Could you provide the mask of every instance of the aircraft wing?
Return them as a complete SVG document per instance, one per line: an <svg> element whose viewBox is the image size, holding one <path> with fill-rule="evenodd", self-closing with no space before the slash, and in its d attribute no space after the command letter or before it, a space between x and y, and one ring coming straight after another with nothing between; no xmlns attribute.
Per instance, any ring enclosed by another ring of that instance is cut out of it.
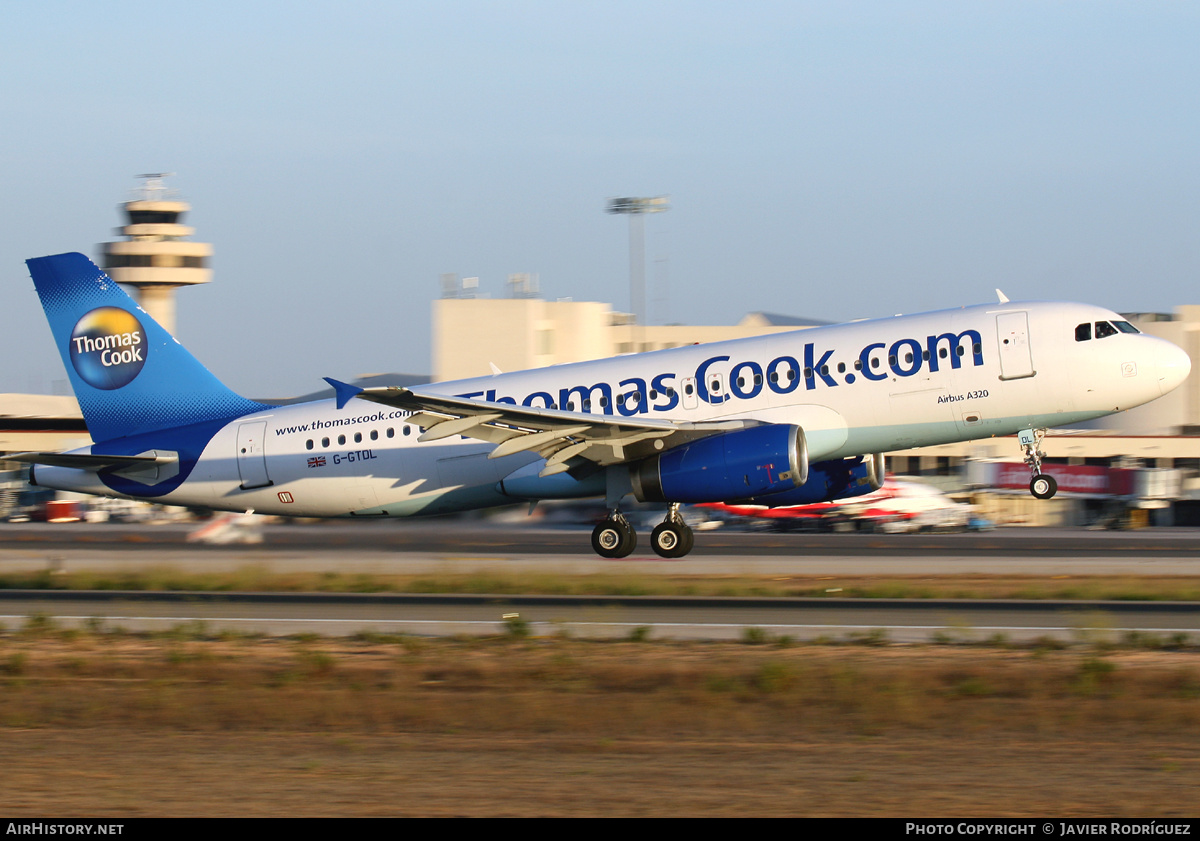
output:
<svg viewBox="0 0 1200 841"><path fill-rule="evenodd" d="M495 443L490 459L530 450L548 461L540 476L563 472L585 461L601 466L633 461L715 433L758 425L756 420L733 420L704 423L680 423L651 419L637 419L523 406L417 392L406 388L393 387L362 389L327 378L336 390L339 409L352 397L414 412L408 421L423 428L419 441L429 441L459 435Z"/></svg>

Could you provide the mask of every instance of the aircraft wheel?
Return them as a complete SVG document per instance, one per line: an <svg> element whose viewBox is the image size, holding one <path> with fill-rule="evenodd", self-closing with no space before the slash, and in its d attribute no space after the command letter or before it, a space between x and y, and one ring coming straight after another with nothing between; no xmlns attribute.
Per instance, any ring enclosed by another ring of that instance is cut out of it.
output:
<svg viewBox="0 0 1200 841"><path fill-rule="evenodd" d="M666 558L680 557L685 545L682 532L679 526L671 522L663 522L654 528L651 535L651 544L654 552L660 556Z"/></svg>
<svg viewBox="0 0 1200 841"><path fill-rule="evenodd" d="M597 525L592 534L592 545L595 552L599 555L606 558L620 558L625 557L632 553L637 544L637 535L631 526L624 522L608 519Z"/></svg>
<svg viewBox="0 0 1200 841"><path fill-rule="evenodd" d="M1053 476L1046 474L1038 474L1032 478L1029 488L1032 495L1036 498L1045 500L1053 497L1057 491L1057 483Z"/></svg>

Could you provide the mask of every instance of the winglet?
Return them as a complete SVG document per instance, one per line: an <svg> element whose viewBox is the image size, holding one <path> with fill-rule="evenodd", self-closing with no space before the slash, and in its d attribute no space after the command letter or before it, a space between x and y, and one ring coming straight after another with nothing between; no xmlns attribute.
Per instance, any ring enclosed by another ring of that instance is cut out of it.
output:
<svg viewBox="0 0 1200 841"><path fill-rule="evenodd" d="M327 377L322 378L335 389L336 406L338 410L342 409L348 402L365 389Z"/></svg>

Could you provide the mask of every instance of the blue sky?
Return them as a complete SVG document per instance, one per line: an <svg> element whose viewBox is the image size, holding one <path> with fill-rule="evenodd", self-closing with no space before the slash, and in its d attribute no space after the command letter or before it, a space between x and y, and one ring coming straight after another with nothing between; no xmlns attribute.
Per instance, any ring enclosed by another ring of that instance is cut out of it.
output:
<svg viewBox="0 0 1200 841"><path fill-rule="evenodd" d="M214 283L179 293L179 338L219 376L251 397L314 391L323 376L429 369L429 312L442 272L481 277L481 291L501 297L508 272L536 272L545 296L628 303L628 226L602 210L609 196L670 194L672 210L646 220L650 320L720 324L756 309L839 320L985 302L999 286L1011 297L1084 300L1124 311L1154 311L1200 300L1200 5L1150 2L746 2L313 2L96 3L12 0L0 13L0 276L7 306L0 344L0 391L50 391L65 377L22 260L76 249L91 255L121 221L116 210L143 171L175 171L168 183L194 205L189 221L214 248Z"/></svg>

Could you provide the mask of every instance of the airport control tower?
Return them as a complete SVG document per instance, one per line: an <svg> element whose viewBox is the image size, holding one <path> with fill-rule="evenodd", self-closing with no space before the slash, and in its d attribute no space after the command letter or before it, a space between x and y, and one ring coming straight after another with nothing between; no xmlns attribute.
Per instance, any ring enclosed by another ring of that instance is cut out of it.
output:
<svg viewBox="0 0 1200 841"><path fill-rule="evenodd" d="M129 224L116 230L126 240L100 244L102 266L116 282L136 288L140 306L172 335L175 331L175 288L182 286L210 282L211 270L208 266L212 251L212 244L186 240L195 230L179 222L191 206L180 200L176 192L167 190L162 179L174 173L151 173L136 176L145 180L134 199L122 204Z"/></svg>

